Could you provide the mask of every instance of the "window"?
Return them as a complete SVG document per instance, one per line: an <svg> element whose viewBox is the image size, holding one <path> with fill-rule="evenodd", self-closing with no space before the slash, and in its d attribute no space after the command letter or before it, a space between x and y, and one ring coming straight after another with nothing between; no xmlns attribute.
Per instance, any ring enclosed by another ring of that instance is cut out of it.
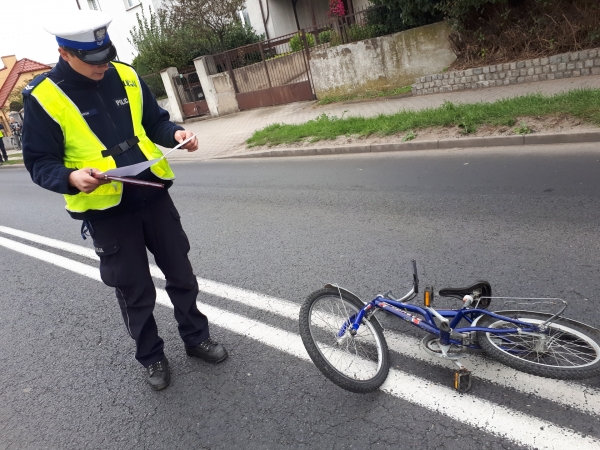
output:
<svg viewBox="0 0 600 450"><path fill-rule="evenodd" d="M247 8L244 8L243 12L242 10L242 15L244 23L247 26L251 26L249 15Z"/></svg>
<svg viewBox="0 0 600 450"><path fill-rule="evenodd" d="M99 4L97 0L88 0L89 9L92 10L101 10Z"/></svg>
<svg viewBox="0 0 600 450"><path fill-rule="evenodd" d="M128 9L132 8L140 4L140 0L124 0L125 8Z"/></svg>

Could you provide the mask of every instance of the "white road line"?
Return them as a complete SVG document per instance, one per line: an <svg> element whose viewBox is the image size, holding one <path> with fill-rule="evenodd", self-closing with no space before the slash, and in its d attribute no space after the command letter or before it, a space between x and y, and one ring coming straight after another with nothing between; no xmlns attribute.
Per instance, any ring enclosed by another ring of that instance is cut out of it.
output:
<svg viewBox="0 0 600 450"><path fill-rule="evenodd" d="M572 430L500 405L468 395L460 395L450 388L442 386L392 368L388 378L382 387L383 392L449 417L459 422L484 429L488 432L527 446L550 449L576 448L580 450L597 450L600 443L597 439L583 436ZM264 344L306 361L310 360L298 335L261 323L257 321L198 302L199 308L210 317L211 324L251 338ZM1 237L0 245L18 252L99 281L98 269L43 250ZM165 290L157 288L157 303L172 308L169 298Z"/></svg>
<svg viewBox="0 0 600 450"><path fill-rule="evenodd" d="M582 385L577 383L540 377L513 370L493 360L468 354L462 361L473 373L475 378L485 380L506 388L533 395L579 410L585 413L600 414L600 389ZM208 294L234 301L293 320L297 322L300 307L296 303L197 277L200 290ZM389 331L385 331L386 339L391 350L400 354L435 365L451 368L451 363L430 355L420 348L420 340L409 336ZM81 246L7 227L0 226L1 232L99 261L95 252L91 249ZM157 266L149 265L153 277L164 280L164 276Z"/></svg>

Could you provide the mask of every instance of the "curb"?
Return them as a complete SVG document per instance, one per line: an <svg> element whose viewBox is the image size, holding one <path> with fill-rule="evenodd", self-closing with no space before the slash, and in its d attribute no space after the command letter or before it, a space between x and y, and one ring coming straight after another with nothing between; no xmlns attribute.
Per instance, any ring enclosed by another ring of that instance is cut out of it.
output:
<svg viewBox="0 0 600 450"><path fill-rule="evenodd" d="M600 131L594 132L564 133L533 135L500 136L452 139L405 142L398 143L327 147L304 149L304 148L272 150L221 157L215 159L253 158L262 157L305 156L388 152L464 148L475 147L518 146L528 145L600 142Z"/></svg>

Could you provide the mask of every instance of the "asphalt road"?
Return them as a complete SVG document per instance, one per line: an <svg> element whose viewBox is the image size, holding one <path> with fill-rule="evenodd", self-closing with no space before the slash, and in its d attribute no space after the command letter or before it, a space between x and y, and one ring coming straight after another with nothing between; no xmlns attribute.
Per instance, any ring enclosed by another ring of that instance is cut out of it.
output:
<svg viewBox="0 0 600 450"><path fill-rule="evenodd" d="M471 394L459 395L451 390L452 365L429 359L417 346L392 346L391 359L396 374L391 389L365 395L347 393L324 378L298 346L297 308L307 295L329 281L346 287L366 299L391 288L397 296L411 288L410 259L418 259L422 285L461 286L482 278L490 281L496 295L562 297L570 302L566 315L599 327L600 152L597 145L435 151L394 154L211 161L173 165L178 178L171 191L192 245L190 257L203 290L199 296L213 325L211 334L230 349L230 359L215 367L185 356L167 300L156 307L156 316L173 372L172 386L158 394L145 385L145 372L133 358L134 346L123 325L113 292L97 280L97 261L87 256L92 242L80 239L79 225L64 212L62 197L35 187L24 169L0 169L0 449L280 449L394 448L409 449L600 448L600 378L566 383L522 374L475 354L465 362L476 376ZM382 316L385 329L410 343L423 336L420 332Z"/></svg>

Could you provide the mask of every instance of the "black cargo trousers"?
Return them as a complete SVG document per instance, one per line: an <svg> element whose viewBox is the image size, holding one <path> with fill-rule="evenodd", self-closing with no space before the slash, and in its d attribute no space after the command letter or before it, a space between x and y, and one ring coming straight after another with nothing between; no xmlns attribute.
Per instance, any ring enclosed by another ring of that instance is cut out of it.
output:
<svg viewBox="0 0 600 450"><path fill-rule="evenodd" d="M107 218L86 222L96 251L100 259L100 274L104 283L115 289L127 331L136 343L136 359L146 367L164 358L163 341L159 336L153 313L156 299L156 291L149 268L147 249L154 255L156 263L166 277L166 291L174 307L174 314L180 335L186 347L194 347L209 337L208 319L198 309L196 303L198 284L188 257L190 247L188 239L182 227L179 214L169 194L165 192L152 200L143 207Z"/></svg>

